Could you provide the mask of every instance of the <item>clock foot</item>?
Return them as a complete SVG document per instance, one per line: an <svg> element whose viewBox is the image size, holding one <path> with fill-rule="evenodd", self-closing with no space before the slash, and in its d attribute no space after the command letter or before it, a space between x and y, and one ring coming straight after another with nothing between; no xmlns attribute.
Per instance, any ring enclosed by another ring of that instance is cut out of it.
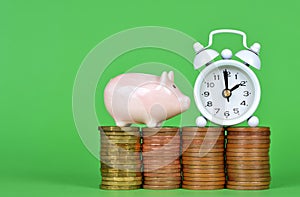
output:
<svg viewBox="0 0 300 197"><path fill-rule="evenodd" d="M202 116L200 116L196 118L196 125L199 127L205 127L207 123L207 120Z"/></svg>
<svg viewBox="0 0 300 197"><path fill-rule="evenodd" d="M258 126L259 122L259 119L255 116L253 116L248 119L248 124L250 127L254 127Z"/></svg>

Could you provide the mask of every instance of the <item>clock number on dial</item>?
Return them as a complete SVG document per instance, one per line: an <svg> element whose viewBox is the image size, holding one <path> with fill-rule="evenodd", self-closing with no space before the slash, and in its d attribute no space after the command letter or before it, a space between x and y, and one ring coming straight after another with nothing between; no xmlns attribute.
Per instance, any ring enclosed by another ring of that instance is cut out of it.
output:
<svg viewBox="0 0 300 197"><path fill-rule="evenodd" d="M233 108L234 115L235 114L239 114L239 108Z"/></svg>
<svg viewBox="0 0 300 197"><path fill-rule="evenodd" d="M239 104L242 105L246 106L246 101L243 101Z"/></svg>
<svg viewBox="0 0 300 197"><path fill-rule="evenodd" d="M212 107L213 103L212 105L212 101L208 101L206 107Z"/></svg>
<svg viewBox="0 0 300 197"><path fill-rule="evenodd" d="M215 86L214 82L205 82L207 86L207 88L213 88Z"/></svg>
<svg viewBox="0 0 300 197"><path fill-rule="evenodd" d="M228 69L227 72L228 77L231 77L231 73Z"/></svg>
<svg viewBox="0 0 300 197"><path fill-rule="evenodd" d="M243 97L244 95L244 97L248 97L251 93L248 91L244 91Z"/></svg>
<svg viewBox="0 0 300 197"><path fill-rule="evenodd" d="M240 86L246 86L247 81L241 81L240 84Z"/></svg>
<svg viewBox="0 0 300 197"><path fill-rule="evenodd" d="M220 110L220 108L214 108L215 112L215 116Z"/></svg>
<svg viewBox="0 0 300 197"><path fill-rule="evenodd" d="M220 75L214 75L214 80L220 80Z"/></svg>
<svg viewBox="0 0 300 197"><path fill-rule="evenodd" d="M235 74L235 78L237 81L238 77L238 73Z"/></svg>
<svg viewBox="0 0 300 197"><path fill-rule="evenodd" d="M206 91L203 93L204 97L207 97L211 94L207 91Z"/></svg>
<svg viewBox="0 0 300 197"><path fill-rule="evenodd" d="M225 111L224 114L225 118L228 118L230 115L229 111Z"/></svg>

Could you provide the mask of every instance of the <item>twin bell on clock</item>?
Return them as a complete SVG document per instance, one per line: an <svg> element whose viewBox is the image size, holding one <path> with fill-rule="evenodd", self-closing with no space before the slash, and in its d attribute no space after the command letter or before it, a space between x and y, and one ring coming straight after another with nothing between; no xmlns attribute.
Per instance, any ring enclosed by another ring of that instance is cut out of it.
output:
<svg viewBox="0 0 300 197"><path fill-rule="evenodd" d="M261 91L259 82L255 74L250 68L260 69L261 65L259 57L260 45L261 44L255 43L250 47L247 46L247 41L246 34L240 31L227 29L222 29L213 31L210 33L208 46L205 47L198 42L194 44L194 49L196 53L196 56L194 60L194 68L198 69L205 66L197 78L194 87L194 97L197 107L202 115L197 118L196 121L197 126L202 127L206 126L208 120L216 124L226 126L235 125L247 120L249 126L254 127L258 126L260 120L255 116L253 116L260 102ZM245 49L238 52L234 55L240 60L233 60L231 50L225 48L221 53L222 60L213 61L219 56L218 52L210 48L213 42L213 36L221 33L227 33L238 34L243 37L243 45Z"/></svg>

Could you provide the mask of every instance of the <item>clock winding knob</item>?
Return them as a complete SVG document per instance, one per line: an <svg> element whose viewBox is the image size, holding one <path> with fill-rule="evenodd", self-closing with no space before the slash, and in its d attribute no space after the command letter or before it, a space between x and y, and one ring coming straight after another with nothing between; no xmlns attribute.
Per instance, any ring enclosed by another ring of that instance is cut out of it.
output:
<svg viewBox="0 0 300 197"><path fill-rule="evenodd" d="M221 53L222 58L225 59L231 59L232 58L232 54L231 50L227 49L224 49Z"/></svg>

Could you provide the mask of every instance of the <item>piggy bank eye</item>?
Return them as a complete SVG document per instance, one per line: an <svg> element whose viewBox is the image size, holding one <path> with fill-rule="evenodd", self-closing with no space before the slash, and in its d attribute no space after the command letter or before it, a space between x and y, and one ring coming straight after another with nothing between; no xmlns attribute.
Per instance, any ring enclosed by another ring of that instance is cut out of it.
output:
<svg viewBox="0 0 300 197"><path fill-rule="evenodd" d="M176 87L174 84L171 86L174 86L172 87L176 89Z"/></svg>

